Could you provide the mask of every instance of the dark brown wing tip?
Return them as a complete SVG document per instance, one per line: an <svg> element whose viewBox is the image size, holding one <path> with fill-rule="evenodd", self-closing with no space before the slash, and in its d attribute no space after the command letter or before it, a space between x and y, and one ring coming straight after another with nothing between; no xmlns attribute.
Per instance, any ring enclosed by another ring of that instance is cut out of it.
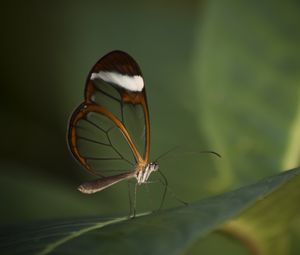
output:
<svg viewBox="0 0 300 255"><path fill-rule="evenodd" d="M92 69L91 72L107 71L112 71L117 72L121 74L125 74L131 76L137 75L142 76L142 74L141 70L139 66L132 56L125 52L120 50L115 50L108 53L101 58L95 65Z"/></svg>

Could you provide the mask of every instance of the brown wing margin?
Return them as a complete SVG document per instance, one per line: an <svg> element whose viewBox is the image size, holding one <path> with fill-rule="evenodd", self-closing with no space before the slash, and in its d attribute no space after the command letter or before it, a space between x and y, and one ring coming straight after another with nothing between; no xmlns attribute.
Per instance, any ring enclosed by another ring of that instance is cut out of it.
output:
<svg viewBox="0 0 300 255"><path fill-rule="evenodd" d="M139 92L132 92L120 87L113 87L119 92L120 98L120 103L123 104L141 105L143 110L145 125L145 145L143 157L140 154L125 126L122 120L118 119L108 108L102 106L101 103L97 103L93 102L93 96L97 88L91 79L91 75L93 72L108 71L116 72L127 75L140 75L142 78L142 74L137 63L127 53L120 51L115 51L106 55L95 64L88 76L85 89L85 101L73 113L69 122L68 137L69 148L76 159L90 172L96 175L98 175L90 166L85 157L81 155L77 145L77 135L76 124L82 119L84 119L87 114L93 112L101 114L110 119L121 132L125 138L131 149L135 159L138 164L144 164L149 161L150 147L150 123L145 88L144 88Z"/></svg>

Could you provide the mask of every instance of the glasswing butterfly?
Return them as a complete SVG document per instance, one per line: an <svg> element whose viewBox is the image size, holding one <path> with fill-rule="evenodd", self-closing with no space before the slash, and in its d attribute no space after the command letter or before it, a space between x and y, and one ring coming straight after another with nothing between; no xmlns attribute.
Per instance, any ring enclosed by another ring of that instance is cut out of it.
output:
<svg viewBox="0 0 300 255"><path fill-rule="evenodd" d="M92 68L87 77L84 94L84 101L73 112L70 119L68 129L68 145L71 152L77 161L88 171L98 177L96 180L83 183L77 189L83 193L90 194L101 191L123 180L136 179L138 186L147 182L152 172L158 171L163 179L164 190L160 206L162 207L168 186L168 182L165 176L159 169L158 159L162 158L172 150L166 152L159 157L153 162L149 162L150 146L150 123L145 86L142 73L137 63L131 56L124 52L120 51L112 51L101 58ZM212 151L200 151L200 153L212 153L219 157L221 156L217 153ZM187 203L177 198L174 193L170 190L178 201L186 205ZM135 208L133 208L133 215L135 217Z"/></svg>
<svg viewBox="0 0 300 255"><path fill-rule="evenodd" d="M88 171L99 177L95 180L83 183L77 188L80 192L89 194L101 191L110 186L124 180L135 178L138 185L146 183L151 173L158 170L159 166L157 162L149 162L150 146L150 123L145 86L142 73L137 63L131 56L124 52L120 51L112 51L100 59L92 68L87 77L84 94L84 101L73 112L70 119L68 129L68 146L73 155L80 164Z"/></svg>

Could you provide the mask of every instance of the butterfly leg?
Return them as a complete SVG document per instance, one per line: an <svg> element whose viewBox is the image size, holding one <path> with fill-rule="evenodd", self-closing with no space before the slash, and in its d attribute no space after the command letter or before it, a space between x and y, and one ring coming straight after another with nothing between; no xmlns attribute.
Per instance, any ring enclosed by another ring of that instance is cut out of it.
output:
<svg viewBox="0 0 300 255"><path fill-rule="evenodd" d="M131 180L127 181L128 186L128 190L129 206L129 213L128 218L132 218L131 217L133 213L133 205L131 190L131 181L129 181Z"/></svg>
<svg viewBox="0 0 300 255"><path fill-rule="evenodd" d="M145 184L145 188L147 192L147 194L149 198L150 209L151 208L153 208L154 202L153 204L153 199L152 199L149 187L149 184L154 183L156 182L152 182L148 181L143 184Z"/></svg>
<svg viewBox="0 0 300 255"><path fill-rule="evenodd" d="M134 183L134 193L132 198L132 184L133 184L132 180L130 180L126 183L128 184L128 189L129 205L129 213L128 218L132 219L135 218L136 214L136 205L137 189L137 183Z"/></svg>
<svg viewBox="0 0 300 255"><path fill-rule="evenodd" d="M160 207L159 205L158 211L160 211L163 207L163 206L167 192L168 186L168 182L166 177L162 174L160 170L157 171L159 172L162 177L163 175L163 180L161 179L158 180L163 184L164 188L163 194L161 200Z"/></svg>
<svg viewBox="0 0 300 255"><path fill-rule="evenodd" d="M158 210L158 211L162 209L167 192L168 191L169 191L172 197L180 203L181 203L186 206L188 206L188 203L184 201L183 200L178 198L174 192L170 187L168 183L168 181L166 177L162 172L161 170L158 170L159 174L161 175L162 179L159 179L163 186L164 186L164 190L160 206Z"/></svg>
<svg viewBox="0 0 300 255"><path fill-rule="evenodd" d="M133 213L132 218L135 218L136 216L136 208L137 194L137 188L138 184L136 181L134 191L134 199L133 203L134 201L133 206Z"/></svg>

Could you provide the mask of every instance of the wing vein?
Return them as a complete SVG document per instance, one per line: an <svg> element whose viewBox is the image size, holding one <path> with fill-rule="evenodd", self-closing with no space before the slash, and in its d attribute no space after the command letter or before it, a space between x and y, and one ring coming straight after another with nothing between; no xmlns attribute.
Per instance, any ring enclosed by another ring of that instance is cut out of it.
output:
<svg viewBox="0 0 300 255"><path fill-rule="evenodd" d="M79 139L87 141L98 144L105 146L109 146L110 148L111 144L108 144L104 143L91 139L77 135L77 139Z"/></svg>
<svg viewBox="0 0 300 255"><path fill-rule="evenodd" d="M107 133L107 131L99 126L95 123L91 121L86 118L84 118L82 119L86 121L100 130L105 133Z"/></svg>
<svg viewBox="0 0 300 255"><path fill-rule="evenodd" d="M112 99L118 101L116 102L120 102L120 99L117 98L109 94L101 89L97 87L94 88L101 93L102 93Z"/></svg>

